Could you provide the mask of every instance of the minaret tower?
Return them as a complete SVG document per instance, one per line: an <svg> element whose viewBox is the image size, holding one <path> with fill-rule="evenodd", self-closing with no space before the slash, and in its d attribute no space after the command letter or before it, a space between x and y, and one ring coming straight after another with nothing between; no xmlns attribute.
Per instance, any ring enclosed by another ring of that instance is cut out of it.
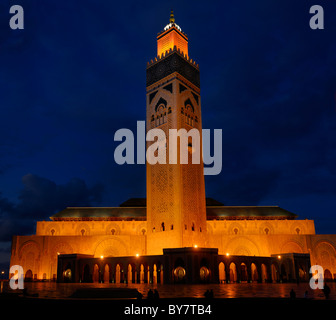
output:
<svg viewBox="0 0 336 320"><path fill-rule="evenodd" d="M198 246L206 246L206 212L204 174L202 155L199 164L191 163L194 142L189 136L188 141L188 164L180 164L180 139L177 139L177 164L169 164L169 129L184 129L188 132L192 129L198 129L201 144L202 132L199 66L189 57L188 48L188 37L175 22L174 15L172 11L169 23L157 36L157 56L147 64L146 91L146 131L156 128L161 129L165 132L167 139L165 146L166 158L167 163L147 164L147 254L162 254L162 248L172 248ZM147 142L147 148L156 142Z"/></svg>

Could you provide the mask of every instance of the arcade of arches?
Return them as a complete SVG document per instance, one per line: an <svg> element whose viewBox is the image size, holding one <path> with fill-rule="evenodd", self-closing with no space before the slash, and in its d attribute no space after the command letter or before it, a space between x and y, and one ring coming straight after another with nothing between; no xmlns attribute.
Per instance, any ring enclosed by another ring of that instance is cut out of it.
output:
<svg viewBox="0 0 336 320"><path fill-rule="evenodd" d="M246 256L234 256L218 255L218 250L201 248L197 251L193 248L167 249L164 254L159 256L127 257L106 257L96 258L86 255L59 255L58 282L89 282L120 283L150 283L154 284L175 283L215 283L276 282L305 281L309 280L310 259L308 254L285 254L268 257Z"/></svg>

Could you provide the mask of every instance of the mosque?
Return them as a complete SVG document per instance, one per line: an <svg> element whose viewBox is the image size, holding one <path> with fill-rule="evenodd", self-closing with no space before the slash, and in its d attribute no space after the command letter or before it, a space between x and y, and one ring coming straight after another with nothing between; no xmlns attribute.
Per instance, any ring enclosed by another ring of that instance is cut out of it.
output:
<svg viewBox="0 0 336 320"><path fill-rule="evenodd" d="M127 200L118 207L69 207L50 217L50 221L38 221L36 227L36 234L28 236L13 235L10 264L23 266L25 281L46 280L62 282L154 283L196 283L203 282L218 283L247 282L308 281L310 265L322 265L325 279L331 280L336 278L336 235L316 235L313 220L299 220L295 214L277 206L227 206L205 196L204 171L203 163L195 164L189 162L185 164L146 164L147 197ZM201 133L202 127L199 65L189 57L187 36L176 23L172 12L168 25L157 36L157 56L147 64L146 89L146 130L160 128L168 135L168 129L198 129ZM192 140L188 145L188 156L190 161L192 150ZM148 147L155 142L146 142ZM169 154L169 144L165 151Z"/></svg>

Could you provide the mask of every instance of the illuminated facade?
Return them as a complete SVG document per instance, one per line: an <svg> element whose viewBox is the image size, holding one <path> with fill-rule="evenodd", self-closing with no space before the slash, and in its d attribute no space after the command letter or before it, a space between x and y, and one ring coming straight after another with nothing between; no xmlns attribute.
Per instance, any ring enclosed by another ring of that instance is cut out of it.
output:
<svg viewBox="0 0 336 320"><path fill-rule="evenodd" d="M307 279L309 268L307 257L311 265L317 264L323 266L326 278L334 279L336 275L336 235L315 235L314 220L296 220L296 215L276 206L225 206L213 200L205 198L203 164L192 164L147 164L147 199L132 199L118 207L96 208L67 208L51 217L50 221L37 221L35 236L13 236L11 258L11 265L22 265L27 279L53 279L75 281L136 282L169 282L186 278L191 283L194 274L195 281L209 279L213 282L242 281L267 281ZM147 79L146 88L147 108L146 117L147 129L160 128L168 135L168 129L202 129L199 67L188 55L188 39L171 15L170 22L157 37L157 57L147 64ZM193 146L188 141L190 161ZM165 151L169 155L169 142Z"/></svg>
<svg viewBox="0 0 336 320"><path fill-rule="evenodd" d="M184 55L188 56L188 40L187 35L183 33L180 27L175 23L175 17L171 13L170 23L166 26L162 32L158 34L157 41L157 56L160 57L166 54L170 49L174 49L174 47L178 48Z"/></svg>

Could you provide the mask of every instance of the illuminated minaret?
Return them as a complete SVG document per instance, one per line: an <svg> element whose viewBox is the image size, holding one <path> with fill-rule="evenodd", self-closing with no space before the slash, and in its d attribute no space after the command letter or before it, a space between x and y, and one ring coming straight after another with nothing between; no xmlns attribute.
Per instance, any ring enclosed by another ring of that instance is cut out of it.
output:
<svg viewBox="0 0 336 320"><path fill-rule="evenodd" d="M147 253L152 254L161 254L163 248L172 248L198 246L206 246L206 211L204 177L202 157L200 163L196 164L191 163L194 141L188 137L188 164L180 164L180 141L178 140L177 149L178 153L177 164L169 164L169 138L165 146L167 164L147 164ZM147 64L146 88L147 92L146 123L146 130L157 128L162 129L168 138L170 129L184 129L188 131L194 128L198 129L201 138L202 123L201 118L200 83L199 66L189 57L188 48L188 37L175 22L174 16L172 11L169 24L157 36L157 57ZM147 147L155 142L147 142Z"/></svg>

